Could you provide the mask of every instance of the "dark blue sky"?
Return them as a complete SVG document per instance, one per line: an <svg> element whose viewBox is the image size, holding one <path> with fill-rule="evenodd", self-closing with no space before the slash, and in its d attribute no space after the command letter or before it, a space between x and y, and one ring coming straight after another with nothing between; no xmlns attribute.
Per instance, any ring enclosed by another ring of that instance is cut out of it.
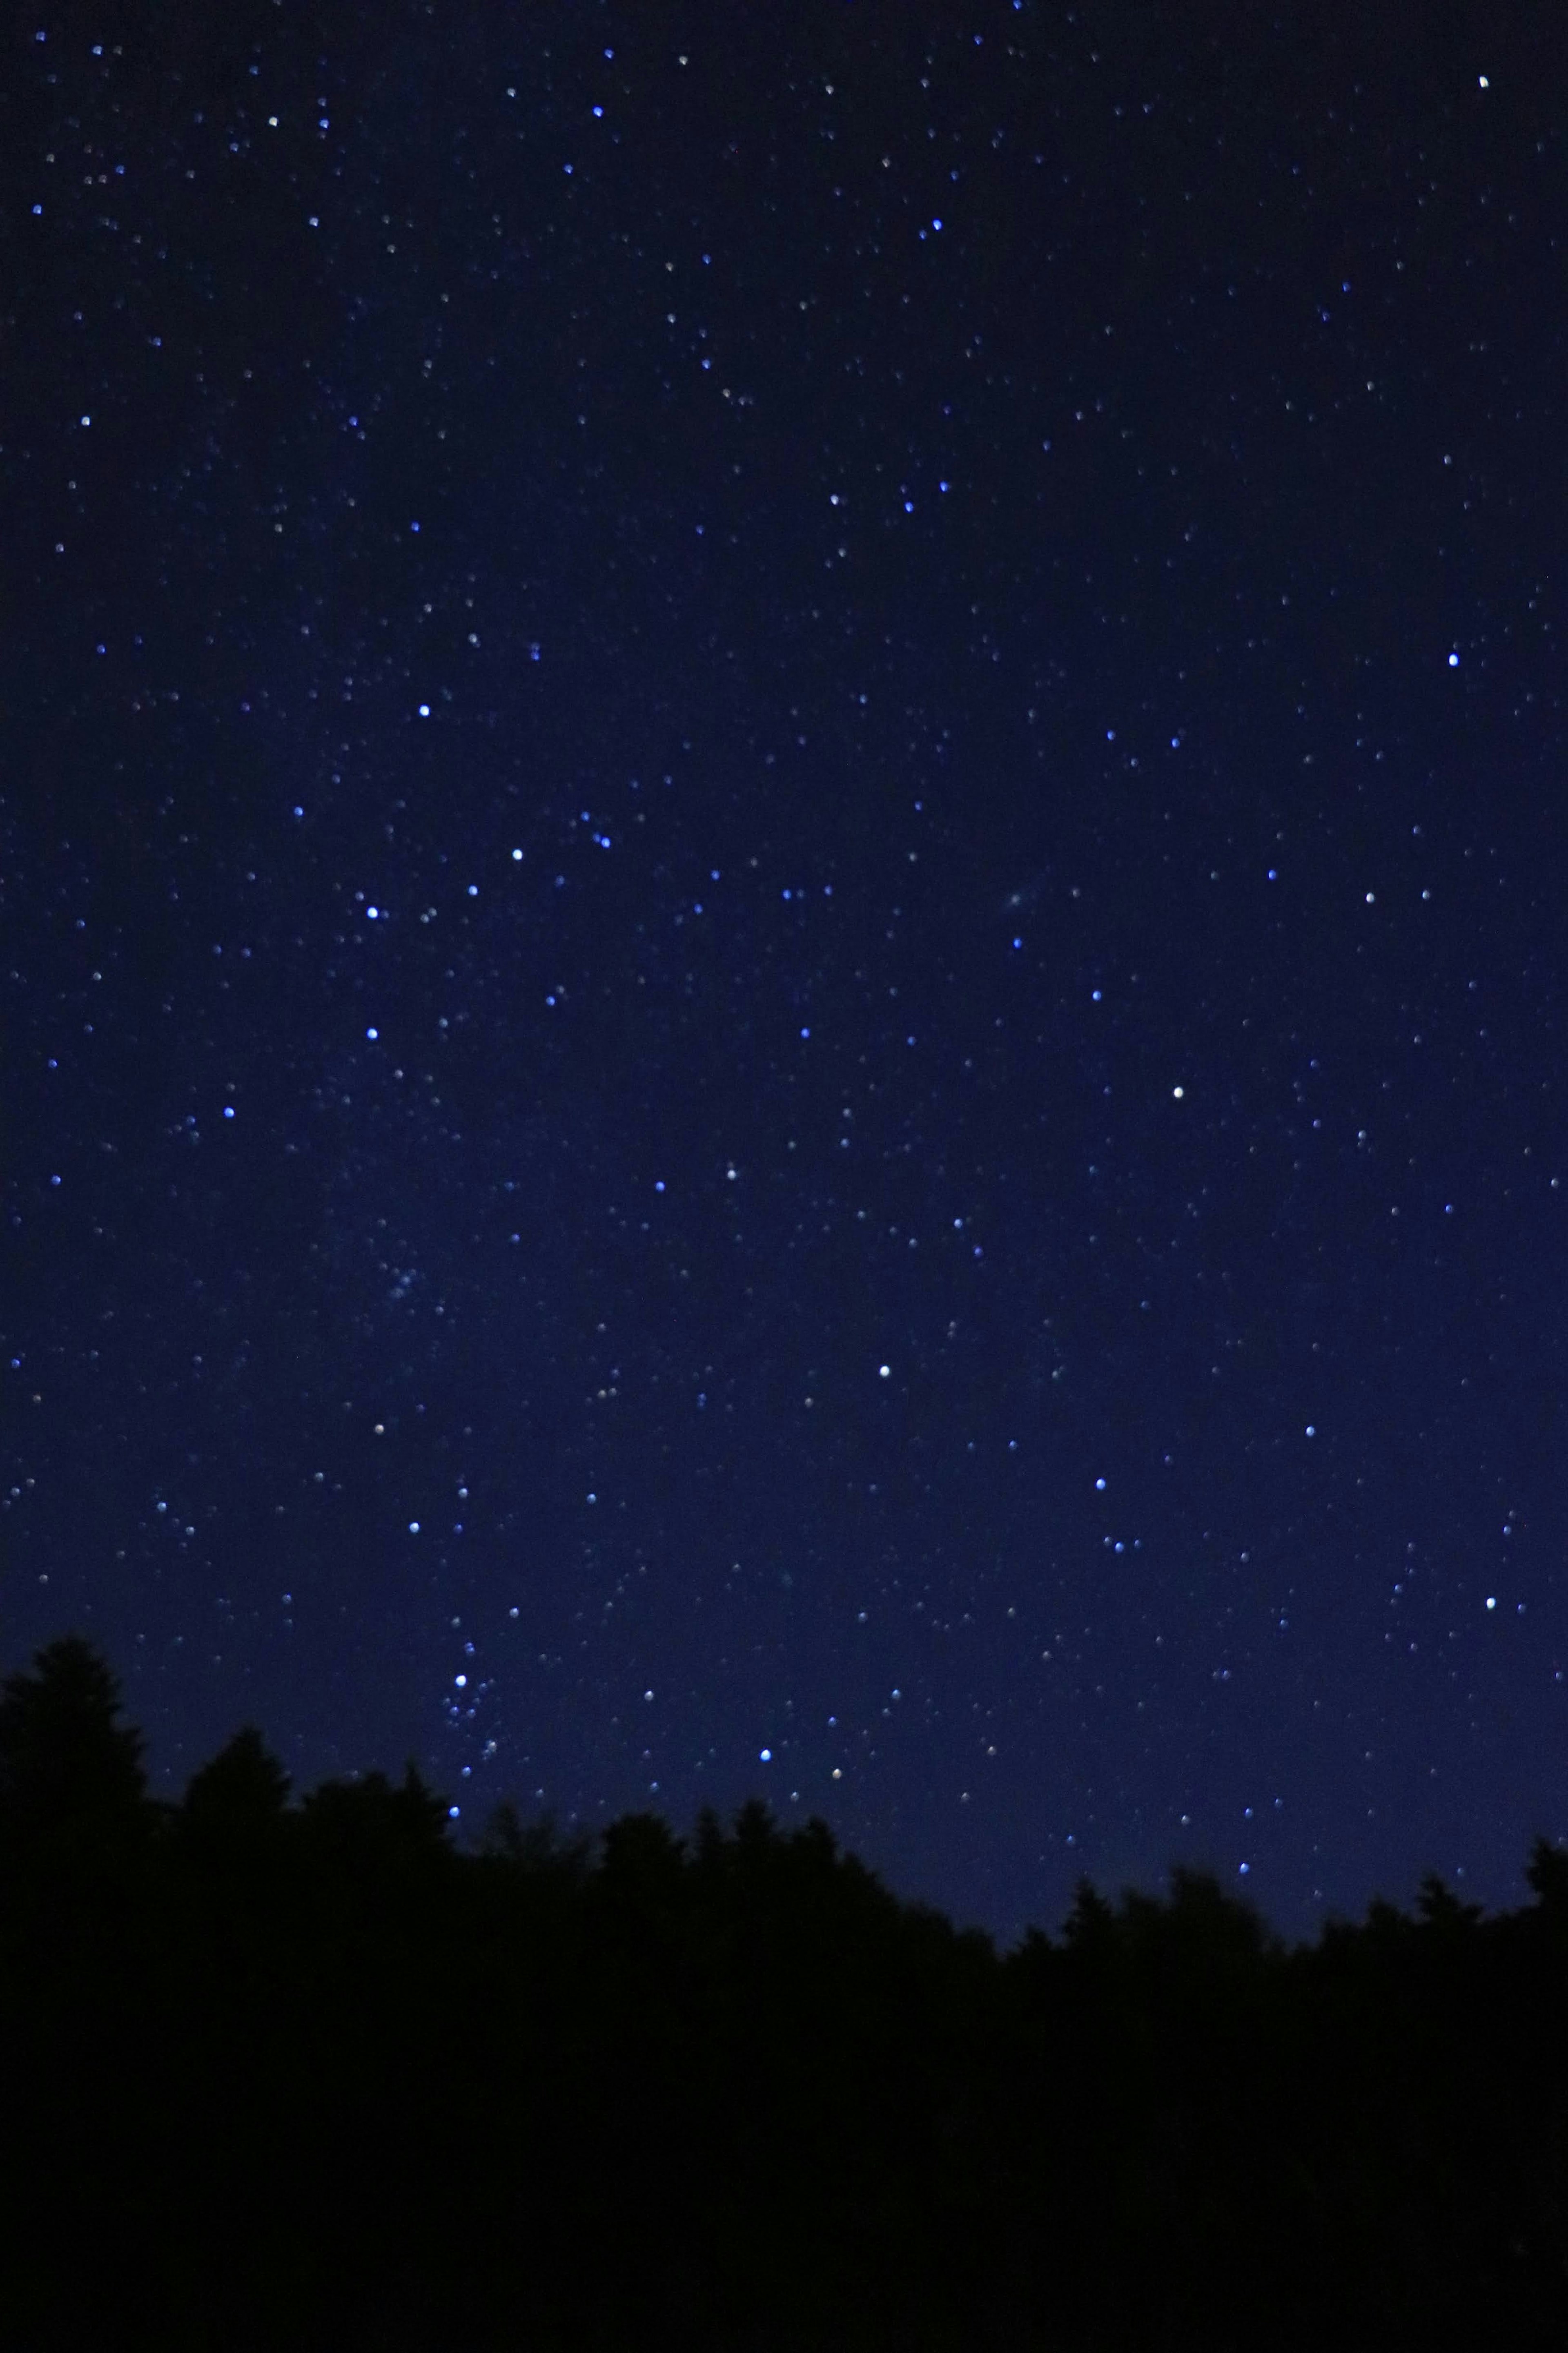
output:
<svg viewBox="0 0 1568 2353"><path fill-rule="evenodd" d="M169 1789L248 1718L300 1781L416 1755L472 1825L504 1794L581 1823L765 1796L786 1820L818 1811L894 1885L1006 1936L1059 1920L1080 1873L1106 1889L1206 1862L1294 1936L1435 1870L1488 1904L1518 1902L1529 1838L1565 1834L1563 776L1563 28L1549 9L1447 8L1418 45L1340 7L562 6L232 5L184 33L106 0L14 21L0 77L5 662L0 812L5 1161L0 1637L7 1667L68 1626L103 1644Z"/></svg>

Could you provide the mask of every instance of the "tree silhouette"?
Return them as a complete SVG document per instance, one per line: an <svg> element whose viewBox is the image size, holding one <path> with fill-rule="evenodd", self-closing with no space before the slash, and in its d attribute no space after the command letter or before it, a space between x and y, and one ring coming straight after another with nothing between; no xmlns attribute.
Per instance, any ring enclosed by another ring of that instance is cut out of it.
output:
<svg viewBox="0 0 1568 2353"><path fill-rule="evenodd" d="M235 1734L222 1750L191 1778L174 1822L177 1841L184 1852L206 1866L243 1873L265 1868L267 1856L279 1854L285 1834L297 1827L298 1818L289 1812L289 1778L280 1763L268 1752L258 1729L247 1725Z"/></svg>
<svg viewBox="0 0 1568 2353"><path fill-rule="evenodd" d="M266 1748L259 1732L247 1725L236 1733L219 1754L190 1779L184 1803L184 1815L193 1825L217 1834L247 1834L277 1825L286 1810L290 1784L286 1771Z"/></svg>
<svg viewBox="0 0 1568 2353"><path fill-rule="evenodd" d="M327 1782L292 1806L287 1773L248 1725L193 1777L177 1809L152 1806L112 1673L84 1641L68 1636L0 1687L0 2231L7 2267L3 2341L43 2353L96 2344L377 2346L419 2353L462 2327L481 2353L600 2353L658 2342L727 2353L1121 2353L1131 2346L1313 2353L1321 2344L1558 2343L1568 2266L1568 2052L1559 2018L1568 1932L1568 1852L1539 1841L1528 1866L1533 1907L1489 1918L1430 1879L1408 1913L1382 1902L1290 1952L1212 1875L1175 1872L1165 1896L1080 1888L1061 1932L1031 1931L1012 1954L894 1894L817 1820L786 1830L758 1802L679 1835L656 1815L626 1815L589 1841L502 1809L475 1852L454 1846L445 1804L414 1772Z"/></svg>
<svg viewBox="0 0 1568 2353"><path fill-rule="evenodd" d="M1568 1851L1549 1841L1543 1835L1536 1837L1525 1874L1543 1913L1564 1928L1568 1928Z"/></svg>
<svg viewBox="0 0 1568 2353"><path fill-rule="evenodd" d="M37 1652L32 1670L12 1674L0 1688L0 1833L14 1849L79 1848L126 1836L149 1820L140 1732L119 1722L121 1701L117 1680L86 1640L68 1634Z"/></svg>
<svg viewBox="0 0 1568 2353"><path fill-rule="evenodd" d="M492 1809L478 1844L478 1853L489 1862L503 1863L531 1876L580 1886L591 1869L594 1840L586 1833L564 1837L553 1812L548 1812L531 1823L525 1823L514 1800L503 1799Z"/></svg>
<svg viewBox="0 0 1568 2353"><path fill-rule="evenodd" d="M1436 1873L1428 1873L1423 1878L1417 1901L1417 1907L1424 1924L1438 1936L1447 1938L1461 1937L1479 1922L1483 1908L1478 1904L1463 1904Z"/></svg>
<svg viewBox="0 0 1568 2353"><path fill-rule="evenodd" d="M455 1859L447 1835L447 1802L426 1787L413 1761L408 1762L401 1786L395 1786L377 1769L357 1778L329 1780L305 1797L300 1811L301 1832L309 1853L357 1877L376 1879L417 1877Z"/></svg>

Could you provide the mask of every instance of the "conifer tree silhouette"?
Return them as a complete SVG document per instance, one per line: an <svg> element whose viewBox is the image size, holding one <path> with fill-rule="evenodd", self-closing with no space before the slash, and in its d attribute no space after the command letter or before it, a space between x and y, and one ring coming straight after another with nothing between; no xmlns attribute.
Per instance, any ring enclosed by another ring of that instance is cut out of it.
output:
<svg viewBox="0 0 1568 2353"><path fill-rule="evenodd" d="M182 1825L205 1851L224 1845L247 1848L276 1832L284 1820L291 1782L281 1764L268 1751L258 1730L247 1725L234 1735L222 1750L194 1776L187 1787L182 1810Z"/></svg>
<svg viewBox="0 0 1568 2353"><path fill-rule="evenodd" d="M79 1636L67 1635L37 1652L32 1669L13 1674L0 1687L0 1835L14 1846L71 1845L106 1836L124 1835L149 1819L140 1732L120 1723L121 1701L117 1680L94 1648Z"/></svg>

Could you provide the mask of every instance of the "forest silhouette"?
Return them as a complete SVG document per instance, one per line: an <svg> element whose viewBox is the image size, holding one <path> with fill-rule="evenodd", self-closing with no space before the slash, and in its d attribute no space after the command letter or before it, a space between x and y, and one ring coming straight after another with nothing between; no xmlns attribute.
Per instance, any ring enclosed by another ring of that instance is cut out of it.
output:
<svg viewBox="0 0 1568 2353"><path fill-rule="evenodd" d="M1207 1875L1175 1872L1167 1898L1080 1890L1059 1936L1031 1931L1013 1951L891 1894L816 1820L785 1832L759 1802L681 1838L654 1815L626 1816L589 1841L500 1810L477 1852L457 1850L444 1804L414 1770L326 1782L300 1801L255 1729L241 1729L174 1805L153 1800L112 1672L87 1642L67 1636L0 1688L0 2116L5 2171L0 2341L6 2348L447 2348L493 2353L869 2353L1446 2345L1560 2346L1568 2285L1568 1852L1536 1842L1524 1909L1488 1917L1429 1878L1413 1915L1383 1903L1291 1949Z"/></svg>

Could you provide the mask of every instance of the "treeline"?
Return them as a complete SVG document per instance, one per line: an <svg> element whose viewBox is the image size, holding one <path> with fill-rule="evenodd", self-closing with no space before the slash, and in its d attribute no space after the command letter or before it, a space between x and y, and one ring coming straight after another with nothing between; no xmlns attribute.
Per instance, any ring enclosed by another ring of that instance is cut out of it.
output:
<svg viewBox="0 0 1568 2353"><path fill-rule="evenodd" d="M248 1729L195 1777L178 1807L153 1802L109 1669L74 1637L52 1645L0 1692L0 2345L28 2348L516 2348L516 2353L818 2353L1360 2347L1562 2344L1568 2283L1568 1854L1537 1844L1529 1907L1489 1919L1428 1881L1415 1917L1384 1905L1291 1951L1206 1876L1176 1873L1168 1901L1081 1891L1060 1938L1033 1933L1011 1954L888 1892L816 1822L785 1834L759 1804L680 1841L656 1817L626 1817L589 1844L500 1813L479 1854L454 1849L443 1804L415 1775L329 1783L293 1804L285 1773Z"/></svg>

